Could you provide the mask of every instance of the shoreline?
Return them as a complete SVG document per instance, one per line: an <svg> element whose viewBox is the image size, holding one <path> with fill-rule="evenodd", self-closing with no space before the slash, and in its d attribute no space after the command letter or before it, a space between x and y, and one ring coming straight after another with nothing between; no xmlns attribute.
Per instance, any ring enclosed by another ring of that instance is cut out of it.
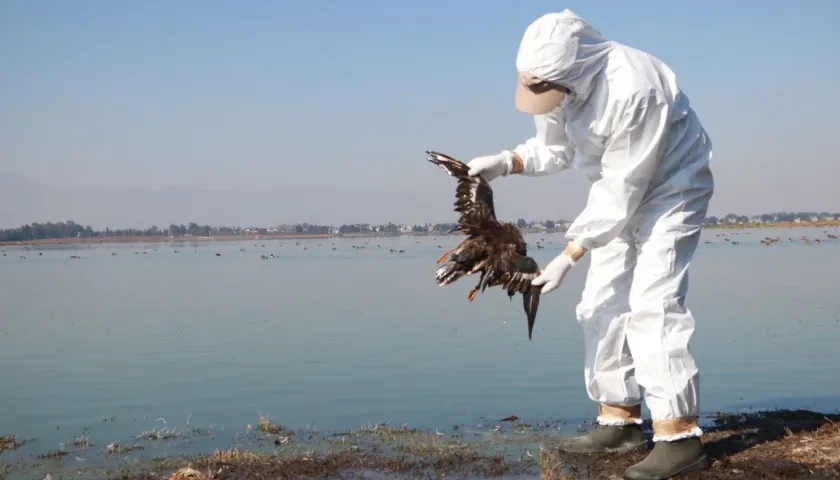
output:
<svg viewBox="0 0 840 480"><path fill-rule="evenodd" d="M42 447L16 462L6 463L0 460L0 479L5 474L29 478L70 475L94 479L114 478L114 466L119 466L120 478L127 480L226 480L254 478L344 478L362 475L378 478L463 477L497 478L503 476L520 478L608 480L620 476L626 467L641 460L648 453L574 455L562 453L553 447L559 439L555 424L538 422L533 426L513 417L491 422L492 434L481 439L468 432L444 433L377 424L345 432L320 434L311 430L291 430L261 415L256 428L235 434L234 447L216 448L212 453L186 455L170 450L162 454L142 455L142 459L132 455L156 444L175 444L192 436L213 434L199 429L181 433L168 429L146 432L125 444L94 445L83 436L59 450L43 451ZM688 479L721 480L753 478L840 478L840 415L806 410L764 410L703 415L704 448L710 460L711 468L681 477ZM14 436L0 437L0 452L19 449L25 445ZM79 456L99 455L116 463L109 466L95 460L84 465L78 463ZM650 437L650 421L643 425Z"/></svg>
<svg viewBox="0 0 840 480"><path fill-rule="evenodd" d="M339 238L347 239L354 238L401 237L446 236L451 235L446 233L424 233L396 234L358 233L346 234L338 236L330 234L280 233L230 235L219 235L208 237L199 237L187 235L179 237L157 236L124 236L102 237L57 238L41 239L22 242L0 242L0 246L44 246L53 245L74 246L124 244L140 243L157 244L214 243L219 242L252 241L305 240ZM782 222L763 224L730 224L705 226L704 230L754 230L777 229L814 228L833 228L840 227L840 220L826 220L807 222ZM562 233L562 229L552 232L524 232L528 234L543 234Z"/></svg>
<svg viewBox="0 0 840 480"><path fill-rule="evenodd" d="M751 230L772 229L777 229L812 228L835 228L840 227L840 220L823 220L819 221L799 222L754 223L746 224L724 224L704 226L704 229L713 230L719 229L724 230L735 229L733 230L747 229Z"/></svg>
<svg viewBox="0 0 840 480"><path fill-rule="evenodd" d="M55 238L41 239L22 242L14 242L10 241L0 242L0 246L30 246L53 245L98 245L144 243L153 244L218 243L216 242L249 241L293 240L335 238L330 234L253 234L231 235L218 235L207 237L202 237L186 235L178 237L158 236L123 236L101 237Z"/></svg>

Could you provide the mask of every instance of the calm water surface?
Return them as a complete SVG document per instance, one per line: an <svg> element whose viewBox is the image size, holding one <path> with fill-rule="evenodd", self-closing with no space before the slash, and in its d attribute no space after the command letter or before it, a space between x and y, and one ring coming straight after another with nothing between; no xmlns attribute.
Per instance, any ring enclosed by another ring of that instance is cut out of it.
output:
<svg viewBox="0 0 840 480"><path fill-rule="evenodd" d="M533 340L529 342L520 300L509 301L502 292L488 290L471 305L465 300L473 279L442 289L434 284L435 258L458 241L457 237L390 238L300 240L203 244L102 246L87 248L6 248L0 264L0 433L34 439L30 448L44 452L72 442L74 436L88 434L99 447L113 441L129 444L139 432L164 425L210 427L221 433L211 439L167 448L205 451L230 444L234 433L256 424L259 411L290 427L316 426L320 431L340 431L379 421L445 430L456 424L472 425L514 414L530 422L556 417L580 423L596 413L583 390L583 337L573 315L588 263L572 271L563 287L542 300ZM688 303L697 316L698 328L692 345L702 371L702 409L707 412L737 408L780 406L835 410L840 406L840 368L837 345L840 340L840 241L808 245L787 238L827 238L821 229L784 229L731 233L709 229L694 259ZM548 262L564 245L561 234L528 236L531 245L544 237L546 248L532 252L540 263ZM758 243L764 236L780 236L785 241L769 248Z"/></svg>

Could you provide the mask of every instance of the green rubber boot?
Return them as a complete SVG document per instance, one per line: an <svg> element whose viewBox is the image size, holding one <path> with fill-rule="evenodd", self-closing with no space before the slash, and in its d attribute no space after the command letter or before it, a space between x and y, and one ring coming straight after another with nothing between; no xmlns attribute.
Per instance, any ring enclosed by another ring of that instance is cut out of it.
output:
<svg viewBox="0 0 840 480"><path fill-rule="evenodd" d="M559 445L559 450L568 453L596 453L601 452L622 453L644 449L647 443L640 425L633 424L622 426L609 426L599 425L591 433L581 436L563 439Z"/></svg>
<svg viewBox="0 0 840 480"><path fill-rule="evenodd" d="M703 450L702 442L698 436L681 440L656 442L652 452L643 460L625 470L624 479L629 480L662 480L687 472L705 469L709 466L709 462Z"/></svg>

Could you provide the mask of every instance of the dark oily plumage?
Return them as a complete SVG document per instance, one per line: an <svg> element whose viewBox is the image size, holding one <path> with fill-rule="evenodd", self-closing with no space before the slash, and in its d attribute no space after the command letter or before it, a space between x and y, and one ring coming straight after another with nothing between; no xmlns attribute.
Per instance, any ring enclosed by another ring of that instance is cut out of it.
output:
<svg viewBox="0 0 840 480"><path fill-rule="evenodd" d="M531 282L539 273L539 266L535 260L527 256L527 246L521 233L515 225L498 221L495 215L492 190L489 184L479 177L468 176L469 166L455 159L435 151L427 151L429 161L435 164L457 179L455 209L460 215L457 225L453 232L458 231L467 236L460 244L440 257L437 262L444 264L436 271L436 280L439 286L446 286L465 276L480 273L478 284L468 293L468 300L473 301L476 295L488 287L501 286L511 298L517 293L522 294L528 325L528 337L531 339L540 297L540 287L531 286Z"/></svg>

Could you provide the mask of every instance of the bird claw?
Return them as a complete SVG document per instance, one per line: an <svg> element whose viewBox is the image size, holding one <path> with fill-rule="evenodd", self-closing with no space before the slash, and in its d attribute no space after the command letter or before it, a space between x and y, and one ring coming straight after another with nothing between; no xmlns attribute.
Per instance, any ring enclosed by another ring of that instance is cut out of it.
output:
<svg viewBox="0 0 840 480"><path fill-rule="evenodd" d="M479 289L477 288L473 288L468 294L468 301L471 302L472 302L477 295L479 291Z"/></svg>

